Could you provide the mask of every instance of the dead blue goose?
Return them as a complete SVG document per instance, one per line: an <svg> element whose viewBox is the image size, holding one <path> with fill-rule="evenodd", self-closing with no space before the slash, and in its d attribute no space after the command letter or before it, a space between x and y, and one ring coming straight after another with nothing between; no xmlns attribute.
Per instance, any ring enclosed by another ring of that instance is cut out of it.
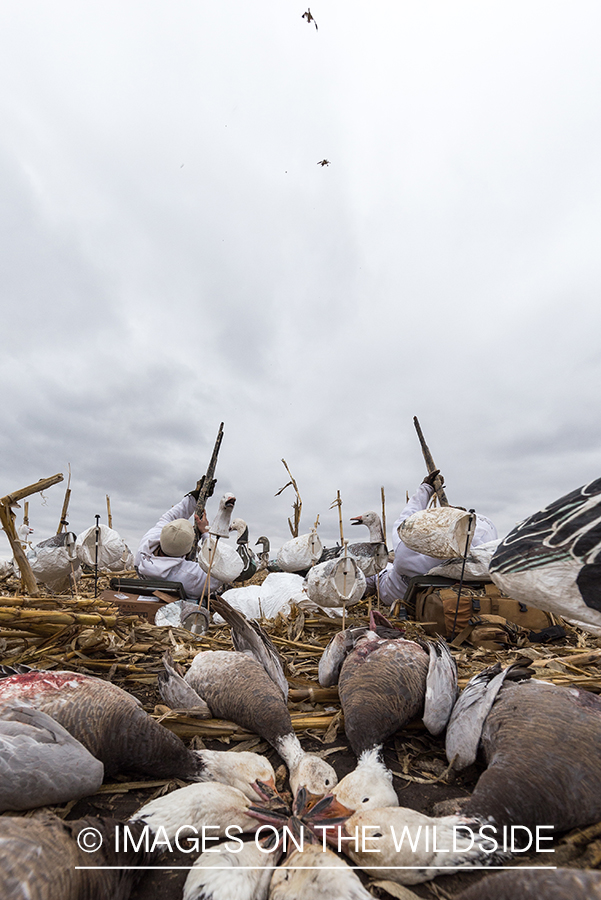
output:
<svg viewBox="0 0 601 900"><path fill-rule="evenodd" d="M47 813L28 818L0 816L0 895L7 900L84 900L127 900L142 871L136 867L148 864L152 856L143 849L144 840L140 840L141 827L131 823L130 829L132 838L126 851L115 852L115 829L123 824L117 820L92 818L66 821ZM102 841L96 852L86 852L79 847L77 839L86 829L91 841L95 836ZM87 866L98 867L91 870L82 868ZM139 846L134 850L134 842Z"/></svg>
<svg viewBox="0 0 601 900"><path fill-rule="evenodd" d="M32 809L38 807L63 803L94 794L102 784L105 767L85 747L49 716L39 710L17 703L0 706L0 811Z"/></svg>
<svg viewBox="0 0 601 900"><path fill-rule="evenodd" d="M273 770L267 760L255 754L239 754L189 750L177 736L156 722L143 710L138 700L115 685L92 676L66 671L42 671L34 670L13 674L4 667L5 675L0 680L0 703L23 702L47 714L60 724L98 760L104 764L105 776L122 772L135 772L152 777L177 778L194 781L223 781L246 788L251 799L263 796L257 783L264 782L270 785L274 780Z"/></svg>
<svg viewBox="0 0 601 900"><path fill-rule="evenodd" d="M268 639L262 635L221 597L212 601L214 609L231 623L237 641L244 651L201 651L193 660L184 680L208 705L214 716L235 722L250 731L261 736L273 746L289 767L291 789L295 794L302 785L312 793L321 796L337 783L337 777L332 767L317 756L305 752L295 734L286 701L287 682ZM258 658L264 660L273 674L272 679Z"/></svg>
<svg viewBox="0 0 601 900"><path fill-rule="evenodd" d="M589 692L532 680L513 683L506 677L488 713L478 726L478 715L465 720L466 730L475 729L469 743L481 748L488 767L481 775L469 800L462 808L463 813L491 817L497 825L521 825L531 829L537 826L552 826L557 832L597 822L601 819L601 698ZM456 755L457 735L461 730L463 716L454 712L447 733L447 754L449 761ZM486 705L488 701L485 690L477 702ZM499 675L495 675L489 682L492 688ZM482 732L478 742L478 728ZM468 753L463 761L471 759Z"/></svg>
<svg viewBox="0 0 601 900"><path fill-rule="evenodd" d="M571 868L557 869L548 869L540 868L536 870L520 869L486 877L454 897L454 900L601 900L601 872Z"/></svg>

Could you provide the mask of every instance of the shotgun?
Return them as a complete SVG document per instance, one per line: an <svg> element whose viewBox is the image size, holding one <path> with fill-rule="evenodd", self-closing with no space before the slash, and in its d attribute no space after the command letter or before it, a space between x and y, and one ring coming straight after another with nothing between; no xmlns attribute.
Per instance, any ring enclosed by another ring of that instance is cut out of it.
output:
<svg viewBox="0 0 601 900"><path fill-rule="evenodd" d="M195 517L194 524L195 536L193 545L187 557L188 560L195 560L200 536L201 536L196 523L196 516L202 518L208 497L212 495L214 487L214 475L223 435L223 421L220 425L210 461L205 474L201 480L201 484L198 498L195 509Z"/></svg>
<svg viewBox="0 0 601 900"><path fill-rule="evenodd" d="M437 467L434 462L432 455L426 442L417 417L412 418L420 443L427 469L430 474L435 471ZM441 507L450 505L443 487L443 483L441 477L437 476L434 481L434 488L438 496Z"/></svg>

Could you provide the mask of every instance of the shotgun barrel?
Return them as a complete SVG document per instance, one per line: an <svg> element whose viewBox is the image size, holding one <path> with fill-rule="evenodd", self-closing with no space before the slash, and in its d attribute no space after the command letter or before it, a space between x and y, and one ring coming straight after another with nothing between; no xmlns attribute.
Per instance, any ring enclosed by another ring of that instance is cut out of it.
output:
<svg viewBox="0 0 601 900"><path fill-rule="evenodd" d="M420 443L425 462L429 473L436 471L437 467L434 462L432 455L424 437L418 418L414 416L413 421ZM434 488L437 494L441 506L448 506L450 505L443 487L443 482L439 475L434 479Z"/></svg>

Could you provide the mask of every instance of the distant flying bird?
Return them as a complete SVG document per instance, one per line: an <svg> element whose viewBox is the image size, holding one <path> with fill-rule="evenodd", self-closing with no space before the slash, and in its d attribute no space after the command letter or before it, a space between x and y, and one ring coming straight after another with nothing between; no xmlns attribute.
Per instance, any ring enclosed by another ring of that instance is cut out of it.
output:
<svg viewBox="0 0 601 900"><path fill-rule="evenodd" d="M330 165L330 161L324 158L320 161L318 161L317 165L319 165L323 167L325 166L329 166Z"/></svg>
<svg viewBox="0 0 601 900"><path fill-rule="evenodd" d="M315 26L316 30L318 30L318 27L316 22L310 10L310 8L308 8L306 12L302 15L302 18L306 19L307 23L309 23L313 22Z"/></svg>

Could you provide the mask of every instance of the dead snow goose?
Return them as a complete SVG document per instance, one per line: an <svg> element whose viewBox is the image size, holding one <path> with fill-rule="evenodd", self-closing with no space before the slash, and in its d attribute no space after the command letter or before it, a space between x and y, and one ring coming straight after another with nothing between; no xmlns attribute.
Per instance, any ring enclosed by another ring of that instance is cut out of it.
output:
<svg viewBox="0 0 601 900"><path fill-rule="evenodd" d="M217 845L199 856L189 874L184 885L183 900L244 900L267 900L273 867L277 865L282 854L281 844L276 844L273 834L270 841L275 845L270 850L267 844L269 838L260 845L254 841L247 841L241 848L231 841Z"/></svg>
<svg viewBox="0 0 601 900"><path fill-rule="evenodd" d="M403 884L418 884L441 875L453 874L463 866L478 865L493 865L508 855L490 852L490 845L483 837L478 840L479 829L486 824L486 819L466 815L431 818L409 808L388 808L357 811L340 826L343 838L341 846L354 862L369 874ZM327 838L337 843L337 832ZM364 835L366 840L355 840L356 835Z"/></svg>
<svg viewBox="0 0 601 900"><path fill-rule="evenodd" d="M11 810L22 810L63 803L94 794L102 784L105 767L85 747L49 716L39 710L17 703L0 706L0 811Z"/></svg>
<svg viewBox="0 0 601 900"><path fill-rule="evenodd" d="M504 591L517 600L561 616L591 633L601 636L601 477L562 497L528 518L511 531L500 544L492 558L489 569L491 578Z"/></svg>
<svg viewBox="0 0 601 900"><path fill-rule="evenodd" d="M353 870L336 854L315 844L305 845L302 851L294 850L286 860L273 874L269 891L269 900L296 900L301 897L305 900L322 900L326 897L330 900L372 900L373 895L369 893Z"/></svg>
<svg viewBox="0 0 601 900"><path fill-rule="evenodd" d="M304 784L312 793L322 795L337 783L337 777L332 767L315 755L306 753L295 735L287 705L281 690L269 676L260 662L244 653L227 651L202 651L196 655L184 679L209 706L214 716L233 721L252 732L261 736L275 748L289 768L291 789L295 793Z"/></svg>
<svg viewBox="0 0 601 900"><path fill-rule="evenodd" d="M257 819L247 814L252 802L245 794L233 787L215 782L192 784L155 799L145 804L131 817L131 821L149 825L150 829L156 834L159 830L172 841L180 831L182 845L187 835L193 836L204 827L208 829L211 837L232 837L241 832L254 832L258 826ZM233 830L231 834L225 832L230 826Z"/></svg>

